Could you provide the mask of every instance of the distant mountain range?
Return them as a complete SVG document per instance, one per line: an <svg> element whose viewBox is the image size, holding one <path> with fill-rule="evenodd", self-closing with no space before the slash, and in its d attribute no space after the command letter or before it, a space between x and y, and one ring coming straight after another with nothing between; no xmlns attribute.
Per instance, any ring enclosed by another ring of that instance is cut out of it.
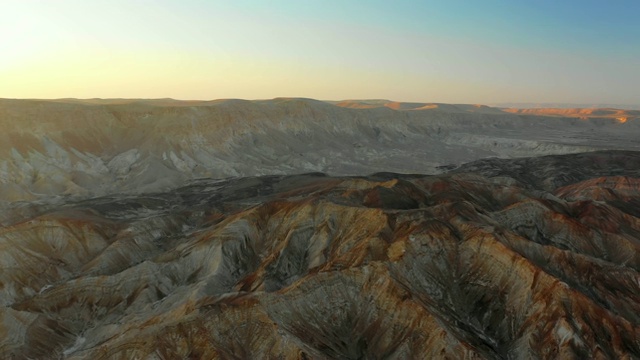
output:
<svg viewBox="0 0 640 360"><path fill-rule="evenodd" d="M640 104L619 104L597 103L527 103L491 103L490 106L502 108L519 108L523 109L536 108L612 108L617 109L636 110L640 110Z"/></svg>

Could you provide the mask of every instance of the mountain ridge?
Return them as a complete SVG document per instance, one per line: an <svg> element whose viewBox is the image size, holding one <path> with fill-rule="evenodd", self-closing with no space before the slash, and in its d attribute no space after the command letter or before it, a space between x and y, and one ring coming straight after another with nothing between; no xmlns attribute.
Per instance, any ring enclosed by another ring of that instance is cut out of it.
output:
<svg viewBox="0 0 640 360"><path fill-rule="evenodd" d="M22 200L36 200L53 196L94 196L115 191L155 191L175 187L189 179L208 177L219 178L318 171L336 175L361 175L380 171L438 173L443 165L463 163L491 156L504 158L613 149L630 150L639 149L640 120L631 117L623 123L615 119L595 117L583 120L577 118L513 114L491 108L471 105L450 105L420 110L395 110L387 106L368 109L354 109L336 106L319 100L295 98L278 98L255 101L230 99L194 103L162 99L122 103L90 104L34 100L0 100L0 125L5 131L0 136L0 205Z"/></svg>

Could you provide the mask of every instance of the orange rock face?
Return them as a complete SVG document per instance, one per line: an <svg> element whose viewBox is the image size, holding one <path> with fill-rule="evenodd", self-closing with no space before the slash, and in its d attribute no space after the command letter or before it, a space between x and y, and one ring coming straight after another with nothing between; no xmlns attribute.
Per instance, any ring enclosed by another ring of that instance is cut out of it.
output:
<svg viewBox="0 0 640 360"><path fill-rule="evenodd" d="M640 358L640 200L635 153L596 153L524 160L491 160L469 165L454 173L435 176L383 174L354 178L336 178L316 174L220 180L200 180L170 192L136 196L115 196L23 210L0 232L0 354L5 358L131 359L218 358L346 359L377 358L489 358ZM558 171L582 162L586 165L570 173ZM557 177L544 176L556 169Z"/></svg>

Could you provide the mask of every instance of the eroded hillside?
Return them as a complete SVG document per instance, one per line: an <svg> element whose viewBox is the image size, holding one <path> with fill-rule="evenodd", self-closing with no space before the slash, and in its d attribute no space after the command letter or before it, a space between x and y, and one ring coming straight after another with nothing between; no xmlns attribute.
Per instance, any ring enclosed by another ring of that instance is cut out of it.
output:
<svg viewBox="0 0 640 360"><path fill-rule="evenodd" d="M513 160L485 160L463 166L453 173L434 176L382 173L365 177L331 177L320 174L195 181L174 191L135 195L112 195L48 208L32 204L14 213L0 233L0 260L4 267L0 275L0 353L9 358L131 359L206 358L282 358L286 359L437 358L640 358L640 154L633 152L603 152Z"/></svg>

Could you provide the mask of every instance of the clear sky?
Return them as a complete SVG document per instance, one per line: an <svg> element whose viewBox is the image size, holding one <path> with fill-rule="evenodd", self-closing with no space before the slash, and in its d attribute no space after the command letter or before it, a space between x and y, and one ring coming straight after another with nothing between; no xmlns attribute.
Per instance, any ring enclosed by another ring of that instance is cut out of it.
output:
<svg viewBox="0 0 640 360"><path fill-rule="evenodd" d="M382 98L403 101L469 103L527 102L640 104L640 0L449 0L435 1L241 0L225 1L207 0L0 0L0 98L92 98L96 97L204 99L231 98L257 99L290 96L323 99L349 99Z"/></svg>

